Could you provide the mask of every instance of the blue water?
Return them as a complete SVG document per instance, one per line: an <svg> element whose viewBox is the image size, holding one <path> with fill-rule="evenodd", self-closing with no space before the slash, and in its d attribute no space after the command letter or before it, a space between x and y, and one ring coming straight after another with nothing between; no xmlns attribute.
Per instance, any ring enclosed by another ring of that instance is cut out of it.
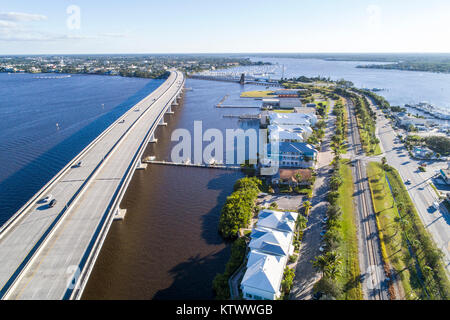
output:
<svg viewBox="0 0 450 320"><path fill-rule="evenodd" d="M382 88L387 90L376 93L383 96L393 105L415 104L425 100L436 106L450 110L450 74L412 71L356 68L357 65L370 64L375 64L372 62L348 61L329 61L318 59L271 58L249 57L253 60L273 63L275 65L265 68L268 69L273 68L275 73L271 77L280 79L284 65L284 75L286 78L302 76L313 77L318 76L329 77L333 80L343 79L352 81L356 87L375 88ZM230 71L237 70L235 71L266 69L261 67L238 67L229 69Z"/></svg>
<svg viewBox="0 0 450 320"><path fill-rule="evenodd" d="M164 80L156 80L90 75L73 75L69 77L53 78L49 75L23 74L12 74L0 73L0 226L13 214L33 195L85 147L122 114L137 102L158 87Z"/></svg>

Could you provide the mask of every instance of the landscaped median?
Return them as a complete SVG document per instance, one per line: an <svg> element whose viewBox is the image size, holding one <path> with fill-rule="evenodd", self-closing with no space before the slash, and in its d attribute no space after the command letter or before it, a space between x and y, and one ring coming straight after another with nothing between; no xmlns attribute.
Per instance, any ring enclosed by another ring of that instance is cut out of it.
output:
<svg viewBox="0 0 450 320"><path fill-rule="evenodd" d="M439 251L428 233L425 229L398 173L394 168L375 162L370 162L367 167L367 173L371 190L379 230L381 234L381 241L383 257L394 269L401 281L405 299L450 299L450 286Z"/></svg>
<svg viewBox="0 0 450 320"><path fill-rule="evenodd" d="M347 160L339 160L335 158L334 163L334 172L330 182L331 191L328 198L330 205L327 211L327 231L324 235L325 247L324 253L320 256L316 257L314 264L315 268L323 274L322 278L315 286L315 290L324 294L328 298L333 298L345 300L359 300L363 299L360 277L357 232L354 206L352 201L354 192L354 185L352 177L351 169Z"/></svg>
<svg viewBox="0 0 450 320"><path fill-rule="evenodd" d="M341 281L344 289L344 298L347 300L360 300L363 298L361 284L359 280L360 276L357 233L355 213L353 200L354 188L354 184L351 169L348 160L341 160L340 173L343 182L338 191L339 195L337 202L342 211L342 218L340 230L340 233L342 237L342 244L340 249L343 259L342 267L343 271L342 275L339 280Z"/></svg>

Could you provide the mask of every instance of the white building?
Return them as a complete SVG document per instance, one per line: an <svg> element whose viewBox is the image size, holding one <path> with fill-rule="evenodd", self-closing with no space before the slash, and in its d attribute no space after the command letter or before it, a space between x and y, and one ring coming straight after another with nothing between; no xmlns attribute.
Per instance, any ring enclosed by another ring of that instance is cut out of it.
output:
<svg viewBox="0 0 450 320"><path fill-rule="evenodd" d="M252 251L255 251L268 254L280 256L287 256L292 254L294 249L292 245L291 246L293 233L289 232L282 232L274 230L263 228L260 228L253 230L249 247Z"/></svg>
<svg viewBox="0 0 450 320"><path fill-rule="evenodd" d="M314 126L318 120L316 114L304 113L278 113L274 112L269 114L269 118L270 124L275 125L287 125Z"/></svg>
<svg viewBox="0 0 450 320"><path fill-rule="evenodd" d="M287 259L285 256L276 256L264 254L263 253L251 252L248 258L247 269L241 282L241 288L245 299L250 300L275 300L281 296L280 288Z"/></svg>
<svg viewBox="0 0 450 320"><path fill-rule="evenodd" d="M249 246L250 252L247 257L247 268L241 283L241 288L243 293L244 299L251 300L273 300L278 299L281 295L281 282L284 274L284 270L289 257L293 252L292 240L294 235L296 220L298 216L298 212L284 212L265 209L259 212L257 226L252 232Z"/></svg>
<svg viewBox="0 0 450 320"><path fill-rule="evenodd" d="M272 229L277 231L286 232L295 232L295 225L298 214L297 212L284 212L265 209L259 213L258 220L256 224L258 228L265 228Z"/></svg>
<svg viewBox="0 0 450 320"><path fill-rule="evenodd" d="M279 101L279 105L280 109L291 109L303 107L300 99L298 98L280 98Z"/></svg>
<svg viewBox="0 0 450 320"><path fill-rule="evenodd" d="M282 129L278 126L270 126L269 131L269 138L270 142L276 142L274 141L285 142L304 142L305 139L303 135L304 131L297 132L288 130L284 130Z"/></svg>

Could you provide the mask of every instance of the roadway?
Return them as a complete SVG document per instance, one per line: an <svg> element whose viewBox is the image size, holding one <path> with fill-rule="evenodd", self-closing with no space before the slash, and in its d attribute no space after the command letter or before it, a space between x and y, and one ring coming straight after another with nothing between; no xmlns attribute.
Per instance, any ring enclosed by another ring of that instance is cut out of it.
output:
<svg viewBox="0 0 450 320"><path fill-rule="evenodd" d="M388 285L384 270L384 264L382 258L378 232L366 170L366 162L362 159L364 152L360 142L359 131L357 127L353 104L351 100L347 98L347 110L349 115L348 122L348 154L345 156L352 158L352 171L354 180L356 207L359 219L358 224L358 240L360 269L363 279L362 283L364 298L371 300L389 300Z"/></svg>
<svg viewBox="0 0 450 320"><path fill-rule="evenodd" d="M368 98L372 108L377 112L377 133L388 164L397 169L404 182L410 180L411 184L405 184L409 194L414 204L425 227L432 236L435 242L444 254L444 264L448 273L450 270L450 228L449 230L450 217L444 204L441 203L439 210L435 210L432 206L433 202L440 201L437 195L430 185L433 177L439 169L448 167L446 162L436 162L428 161L426 172L420 172L418 169L420 161L415 160L410 157L406 148L399 140L396 135L401 131L396 132L391 125L389 119L387 119L381 111L374 107L372 101Z"/></svg>
<svg viewBox="0 0 450 320"><path fill-rule="evenodd" d="M164 120L163 115L179 94L184 82L184 76L179 72L171 72L169 78L157 89L138 103L115 122L85 149L39 192L0 229L0 297L4 299L57 299L70 298L75 286L76 289L79 276L89 265L91 253L111 219L128 184L143 151L159 122ZM58 201L56 205L51 208L40 200L49 193ZM82 160L82 164L79 168L73 165Z"/></svg>

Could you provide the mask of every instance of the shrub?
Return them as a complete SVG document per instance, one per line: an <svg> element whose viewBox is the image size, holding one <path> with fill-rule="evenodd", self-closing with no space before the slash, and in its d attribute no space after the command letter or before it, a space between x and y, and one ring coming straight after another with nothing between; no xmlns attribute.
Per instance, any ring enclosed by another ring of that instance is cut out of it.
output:
<svg viewBox="0 0 450 320"><path fill-rule="evenodd" d="M249 224L255 205L255 201L260 191L259 186L261 186L260 180L256 178L249 178L245 177L237 181L234 187L235 191L227 199L223 207L219 221L219 231L224 238L235 238L237 235L240 228L245 227Z"/></svg>
<svg viewBox="0 0 450 320"><path fill-rule="evenodd" d="M243 262L245 257L246 249L246 243L245 238L239 238L232 244L231 248L231 252L229 260L226 265L224 273L216 275L213 281L213 289L216 295L216 298L222 300L230 298L230 294L229 289L228 280Z"/></svg>

